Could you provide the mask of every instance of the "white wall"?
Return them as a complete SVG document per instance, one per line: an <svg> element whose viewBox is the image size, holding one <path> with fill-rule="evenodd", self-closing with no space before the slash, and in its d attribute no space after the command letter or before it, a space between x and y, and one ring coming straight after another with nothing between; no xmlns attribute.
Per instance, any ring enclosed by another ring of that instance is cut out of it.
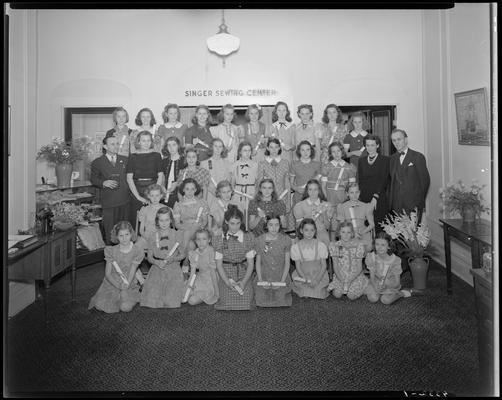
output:
<svg viewBox="0 0 502 400"><path fill-rule="evenodd" d="M27 229L34 222L36 162L37 140L35 119L36 111L36 11L30 10L9 10L10 27L9 44L9 93L8 102L11 107L11 154L8 158L9 197L8 228L8 234L16 234L19 229Z"/></svg>
<svg viewBox="0 0 502 400"><path fill-rule="evenodd" d="M220 10L38 10L39 52L39 98L37 147L45 144L55 135L63 136L63 106L104 106L125 105L133 118L141 107L151 107L159 120L162 107L170 101L183 105L219 105L229 102L239 105L252 103L271 104L283 99L293 108L302 103L313 103L315 120L319 121L325 105L331 102L343 105L356 104L396 104L398 125L410 132L410 146L422 152L424 148L424 131L421 94L422 82L422 28L420 11L362 10L227 10L225 16L229 31L241 39L241 49L227 59L227 66L223 69L221 60L206 49L206 39L217 32L221 19ZM270 97L210 97L186 98L183 93L188 89L217 89L221 88L272 88L278 90L279 95ZM54 176L53 170L40 163L37 169L37 181L43 176ZM364 29L356 28L364 20Z"/></svg>
<svg viewBox="0 0 502 400"><path fill-rule="evenodd" d="M490 202L491 193L490 184L492 172L490 161L490 147L459 145L458 140L454 98L454 93L486 87L490 96L490 49L489 4L456 4L452 10L423 11L424 57L424 108L426 157L431 175L431 185L426 207L434 245L439 251L438 261L444 263L443 232L438 219L444 217L439 208L439 188L454 180L461 179L469 185L474 178L487 186L484 191L485 198ZM453 239L452 246L452 271L472 285L472 276L468 273L471 266L470 249ZM485 213L484 218L491 219Z"/></svg>

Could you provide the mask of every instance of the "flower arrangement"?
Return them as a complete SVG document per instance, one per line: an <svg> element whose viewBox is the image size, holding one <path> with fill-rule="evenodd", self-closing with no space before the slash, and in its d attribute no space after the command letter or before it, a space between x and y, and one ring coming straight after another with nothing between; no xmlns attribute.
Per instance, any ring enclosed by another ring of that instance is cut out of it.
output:
<svg viewBox="0 0 502 400"><path fill-rule="evenodd" d="M50 163L59 164L70 164L74 162L83 158L83 152L81 149L77 148L71 144L66 143L62 138L53 138L51 144L42 146L37 154L37 159L44 159Z"/></svg>
<svg viewBox="0 0 502 400"><path fill-rule="evenodd" d="M456 183L448 183L445 188L440 188L439 190L442 201L440 205L443 210L449 213L457 212L461 214L465 208L470 208L474 209L475 214L479 217L482 212L486 212L489 213L490 208L483 204L484 200L481 191L487 185L478 185L477 181L473 179L471 186L467 187L460 179Z"/></svg>
<svg viewBox="0 0 502 400"><path fill-rule="evenodd" d="M62 202L50 207L53 215L52 219L56 226L56 228L58 224L68 224L72 225L81 224L86 224L86 217L88 210L84 206L78 205L71 203L66 202Z"/></svg>
<svg viewBox="0 0 502 400"><path fill-rule="evenodd" d="M408 215L407 213L399 214L394 212L395 215L386 217L385 221L381 222L380 223L386 233L390 235L393 239L404 246L403 254L413 258L419 257L423 257L426 251L430 251L429 245L430 243L430 230L424 221L417 225L417 208Z"/></svg>
<svg viewBox="0 0 502 400"><path fill-rule="evenodd" d="M87 157L91 155L94 142L93 141L89 136L85 135L84 136L78 137L72 140L72 147L79 153L84 157L87 156Z"/></svg>

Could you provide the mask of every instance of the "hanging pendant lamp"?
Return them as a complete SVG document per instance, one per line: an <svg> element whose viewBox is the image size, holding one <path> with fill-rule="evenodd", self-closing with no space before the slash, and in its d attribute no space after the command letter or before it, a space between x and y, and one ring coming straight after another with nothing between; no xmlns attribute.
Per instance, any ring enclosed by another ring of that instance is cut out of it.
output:
<svg viewBox="0 0 502 400"><path fill-rule="evenodd" d="M240 39L237 37L232 35L228 32L228 28L225 23L224 14L224 10L222 10L222 22L219 28L219 32L215 35L212 36L207 39L207 45L209 50L222 58L223 62L223 67L225 67L225 57L238 50L240 45Z"/></svg>

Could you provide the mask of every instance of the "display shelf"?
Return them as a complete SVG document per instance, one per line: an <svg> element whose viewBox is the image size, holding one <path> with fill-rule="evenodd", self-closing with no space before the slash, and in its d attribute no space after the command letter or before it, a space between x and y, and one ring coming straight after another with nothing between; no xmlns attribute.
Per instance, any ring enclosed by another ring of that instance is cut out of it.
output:
<svg viewBox="0 0 502 400"><path fill-rule="evenodd" d="M91 182L89 181L74 181L74 182L73 186L69 186L59 187L55 185L41 184L37 184L36 187L36 193L48 192L53 191L60 190L64 190L80 188L93 186Z"/></svg>

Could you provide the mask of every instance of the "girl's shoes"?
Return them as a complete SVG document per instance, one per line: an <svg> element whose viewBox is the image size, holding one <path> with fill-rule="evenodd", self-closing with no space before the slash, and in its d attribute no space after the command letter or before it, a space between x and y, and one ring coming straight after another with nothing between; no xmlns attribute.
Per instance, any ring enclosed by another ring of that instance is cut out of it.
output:
<svg viewBox="0 0 502 400"><path fill-rule="evenodd" d="M403 295L403 297L411 297L412 295L413 289L402 289L400 290Z"/></svg>

